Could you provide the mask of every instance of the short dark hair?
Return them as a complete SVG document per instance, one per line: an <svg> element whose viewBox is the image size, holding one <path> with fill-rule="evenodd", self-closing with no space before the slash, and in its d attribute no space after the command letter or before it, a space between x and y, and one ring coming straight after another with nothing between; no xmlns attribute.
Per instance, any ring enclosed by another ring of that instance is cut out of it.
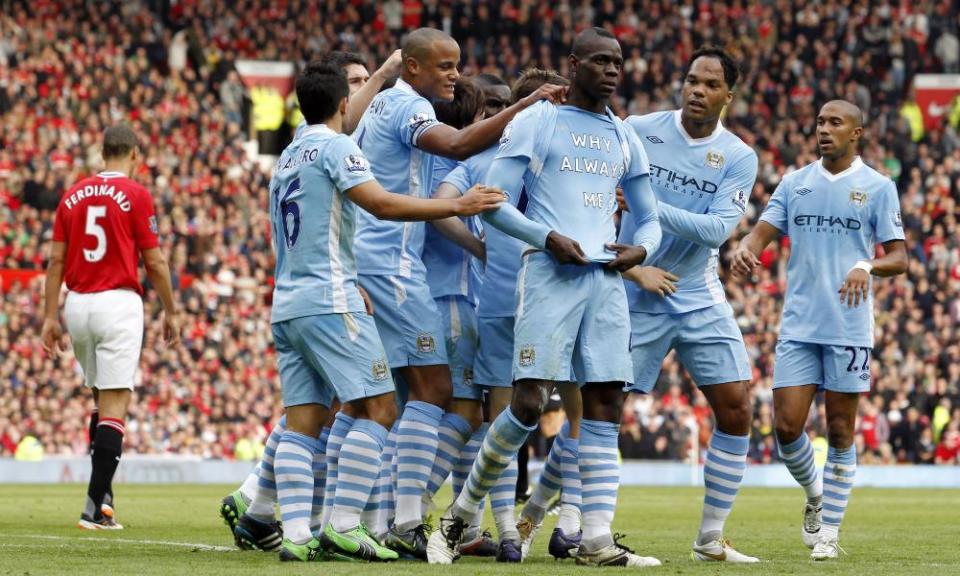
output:
<svg viewBox="0 0 960 576"><path fill-rule="evenodd" d="M512 102L515 103L536 91L543 85L548 83L563 86L569 85L569 80L560 75L555 70L547 70L536 68L529 68L522 73L515 83L512 90L511 97Z"/></svg>
<svg viewBox="0 0 960 576"><path fill-rule="evenodd" d="M699 48L690 57L687 64L687 71L689 71L695 61L699 58L704 57L715 58L719 60L722 67L726 84L731 89L735 86L739 78L739 69L737 61L726 51L720 47L707 45Z"/></svg>
<svg viewBox="0 0 960 576"><path fill-rule="evenodd" d="M482 88L485 88L493 86L505 86L509 87L509 84L502 78L496 74L486 73L480 73L474 78L475 82Z"/></svg>
<svg viewBox="0 0 960 576"><path fill-rule="evenodd" d="M296 80L296 92L301 111L308 124L318 124L334 116L342 100L348 96L349 88L345 73L340 67L323 61L309 63Z"/></svg>
<svg viewBox="0 0 960 576"><path fill-rule="evenodd" d="M366 60L359 53L346 51L333 51L325 55L321 60L322 62L336 66L342 69L351 64L359 65L366 68L367 64Z"/></svg>
<svg viewBox="0 0 960 576"><path fill-rule="evenodd" d="M611 39L617 41L616 36L606 29L599 27L591 27L583 30L575 37L571 49L572 54L579 57L583 55L584 45L597 38Z"/></svg>
<svg viewBox="0 0 960 576"><path fill-rule="evenodd" d="M434 107L438 120L455 128L460 129L470 125L483 109L485 103L482 91L474 80L462 76L456 81L454 91L454 99L448 102L440 101L434 103Z"/></svg>
<svg viewBox="0 0 960 576"><path fill-rule="evenodd" d="M105 130L103 135L102 154L104 160L125 157L133 150L139 148L139 141L133 129L127 123L121 123L109 127Z"/></svg>

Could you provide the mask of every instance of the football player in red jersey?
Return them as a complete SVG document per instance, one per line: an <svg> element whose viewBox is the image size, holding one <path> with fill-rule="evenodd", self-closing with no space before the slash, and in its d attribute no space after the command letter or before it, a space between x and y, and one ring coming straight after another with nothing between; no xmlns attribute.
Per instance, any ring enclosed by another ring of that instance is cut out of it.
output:
<svg viewBox="0 0 960 576"><path fill-rule="evenodd" d="M139 282L138 261L142 254L148 278L160 297L164 310L163 337L168 346L179 343L179 326L167 262L159 248L157 222L151 196L144 187L128 177L139 163L140 155L137 137L129 126L121 124L108 128L103 137L104 172L80 181L64 194L57 209L49 263L46 276L44 321L41 336L47 354L59 354L63 334L58 315L61 282L65 281L68 290L64 315L72 340L74 353L83 370L86 386L92 388L97 408L90 419L92 470L85 507L77 527L88 529L123 529L113 516L112 498L106 507L104 501L120 459L125 419L140 355L144 330L142 288Z"/></svg>

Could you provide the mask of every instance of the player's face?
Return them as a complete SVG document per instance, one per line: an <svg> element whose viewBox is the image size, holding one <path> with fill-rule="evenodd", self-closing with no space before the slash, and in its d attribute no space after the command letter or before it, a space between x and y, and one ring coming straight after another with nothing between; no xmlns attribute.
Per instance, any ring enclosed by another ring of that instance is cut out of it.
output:
<svg viewBox="0 0 960 576"><path fill-rule="evenodd" d="M347 64L344 68L348 83L350 96L352 96L369 80L370 75L366 68L358 64Z"/></svg>
<svg viewBox="0 0 960 576"><path fill-rule="evenodd" d="M725 106L732 100L732 93L726 82L720 60L713 57L700 57L693 62L684 80L682 91L682 116L686 119L699 123L716 122Z"/></svg>
<svg viewBox="0 0 960 576"><path fill-rule="evenodd" d="M589 44L581 57L573 56L574 72L574 82L578 91L589 96L594 100L603 101L608 100L615 92L618 85L623 65L622 51L619 44L615 39L598 37Z"/></svg>
<svg viewBox="0 0 960 576"><path fill-rule="evenodd" d="M431 56L420 67L420 73L423 77L422 86L425 92L423 95L439 100L450 101L454 100L454 90L456 81L460 76L458 68L460 57L460 50L458 44L453 40L433 43Z"/></svg>
<svg viewBox="0 0 960 576"><path fill-rule="evenodd" d="M487 118L494 116L508 106L511 95L509 87L504 85L496 85L494 86L488 86L483 88L483 92L485 101L484 110L484 116Z"/></svg>
<svg viewBox="0 0 960 576"><path fill-rule="evenodd" d="M829 159L845 157L849 153L851 148L859 139L862 129L842 107L829 103L824 105L817 117L817 142L821 156Z"/></svg>

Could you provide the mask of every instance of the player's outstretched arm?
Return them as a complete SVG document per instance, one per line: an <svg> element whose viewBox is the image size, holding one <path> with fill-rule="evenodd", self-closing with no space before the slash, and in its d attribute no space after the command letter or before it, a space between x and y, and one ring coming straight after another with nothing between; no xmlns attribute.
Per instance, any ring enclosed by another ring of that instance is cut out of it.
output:
<svg viewBox="0 0 960 576"><path fill-rule="evenodd" d="M348 101L346 114L343 123L343 132L351 135L358 125L364 113L385 82L399 75L402 63L401 50L397 49L391 55L370 77L367 82L352 95Z"/></svg>
<svg viewBox="0 0 960 576"><path fill-rule="evenodd" d="M564 102L567 88L551 84L545 84L533 93L492 117L481 121L459 130L443 124L437 125L426 132L420 137L417 146L426 152L459 160L463 160L492 146L499 138L508 123L521 111L541 100L545 99L556 104Z"/></svg>
<svg viewBox="0 0 960 576"><path fill-rule="evenodd" d="M180 338L180 329L178 315L174 299L169 267L166 259L159 248L149 248L142 252L144 263L148 278L160 298L164 311L163 339L167 344L173 346L179 344Z"/></svg>
<svg viewBox="0 0 960 576"><path fill-rule="evenodd" d="M51 251L46 274L44 306L44 320L41 333L41 337L44 350L52 356L60 354L63 333L59 318L59 299L61 286L63 279L64 262L66 250L66 243L53 241L51 245Z"/></svg>
<svg viewBox="0 0 960 576"><path fill-rule="evenodd" d="M870 276L887 277L901 274L906 272L908 261L904 240L894 240L883 243L884 255L870 260L863 260L858 262L849 270L844 282L839 291L841 303L845 303L850 307L856 307L867 300L870 288Z"/></svg>
<svg viewBox="0 0 960 576"><path fill-rule="evenodd" d="M607 264L607 268L625 272L647 260L659 247L662 237L656 198L651 188L649 176L645 174L629 179L622 187L622 195L629 209L628 216L633 219L635 230L629 239L632 245L620 244L611 244L606 247L617 253L616 258Z"/></svg>
<svg viewBox="0 0 960 576"><path fill-rule="evenodd" d="M376 180L368 180L347 190L346 193L351 200L381 220L410 221L436 220L456 216L471 216L495 209L504 201L503 192L496 188L479 185L473 187L464 195L457 198L447 199L425 199L387 192Z"/></svg>
<svg viewBox="0 0 960 576"><path fill-rule="evenodd" d="M445 219L432 221L431 225L446 238L480 260L485 261L486 256L484 242L477 238L464 223L463 221L456 217L445 218ZM451 184L445 182L440 184L432 197L438 199L453 199L461 197L461 191Z"/></svg>
<svg viewBox="0 0 960 576"><path fill-rule="evenodd" d="M744 277L751 273L759 263L759 255L769 243L776 239L780 234L780 230L762 219L748 235L741 240L733 254L731 265L731 269L734 275Z"/></svg>
<svg viewBox="0 0 960 576"><path fill-rule="evenodd" d="M706 214L693 213L663 202L657 203L660 210L660 222L663 230L686 240L712 248L719 248L730 236L735 229L746 209L747 198L755 183L758 163L756 154L750 154L740 159L735 165L731 166L729 174L725 177Z"/></svg>
<svg viewBox="0 0 960 576"><path fill-rule="evenodd" d="M653 266L635 266L622 273L623 278L637 283L641 288L645 290L663 297L676 293L677 289L676 283L680 279L671 273Z"/></svg>

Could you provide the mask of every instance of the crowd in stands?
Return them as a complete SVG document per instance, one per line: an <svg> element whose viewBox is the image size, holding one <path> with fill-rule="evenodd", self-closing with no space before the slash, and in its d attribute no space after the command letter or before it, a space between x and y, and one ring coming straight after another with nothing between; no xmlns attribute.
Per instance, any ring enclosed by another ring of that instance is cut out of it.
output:
<svg viewBox="0 0 960 576"><path fill-rule="evenodd" d="M907 275L877 281L873 392L864 396L856 434L861 463L957 463L960 446L960 235L957 224L960 189L960 137L955 116L936 129L924 130L910 87L914 74L958 71L960 11L954 1L868 2L864 0L683 2L649 0L453 2L437 0L144 1L14 0L0 14L0 270L43 270L57 202L65 188L99 168L97 141L105 126L127 119L143 140L144 163L136 176L152 191L184 316L184 346L164 349L158 333L159 304L148 289L145 345L127 428L124 451L253 459L282 408L269 327L272 258L266 210L269 172L247 154L252 131L244 101L249 96L234 68L237 59L285 60L300 65L336 48L360 52L374 69L399 43L403 31L423 25L446 29L461 43L464 74L490 72L511 79L529 65L567 71L566 56L574 33L588 25L606 26L620 38L626 60L622 85L612 105L620 115L676 108L685 60L705 42L725 46L740 59L743 76L723 123L757 150L761 167L746 216L733 239L721 249L721 270L754 366L752 389L755 411L750 458L757 463L778 461L772 421L772 368L790 243L786 238L762 254L763 267L753 279L727 278L726 256L754 222L784 173L815 160L814 120L818 106L830 98L846 98L861 106L869 123L861 152L865 162L893 177L899 189L911 263ZM11 456L29 439L49 454L81 454L87 450L86 419L92 404L71 354L50 359L40 349L42 277L8 276L0 290L0 456ZM625 458L688 459L693 446L705 446L713 426L709 406L673 357L669 357L653 396L631 396L625 405L620 447ZM813 411L808 432L822 441L825 431L822 407Z"/></svg>

